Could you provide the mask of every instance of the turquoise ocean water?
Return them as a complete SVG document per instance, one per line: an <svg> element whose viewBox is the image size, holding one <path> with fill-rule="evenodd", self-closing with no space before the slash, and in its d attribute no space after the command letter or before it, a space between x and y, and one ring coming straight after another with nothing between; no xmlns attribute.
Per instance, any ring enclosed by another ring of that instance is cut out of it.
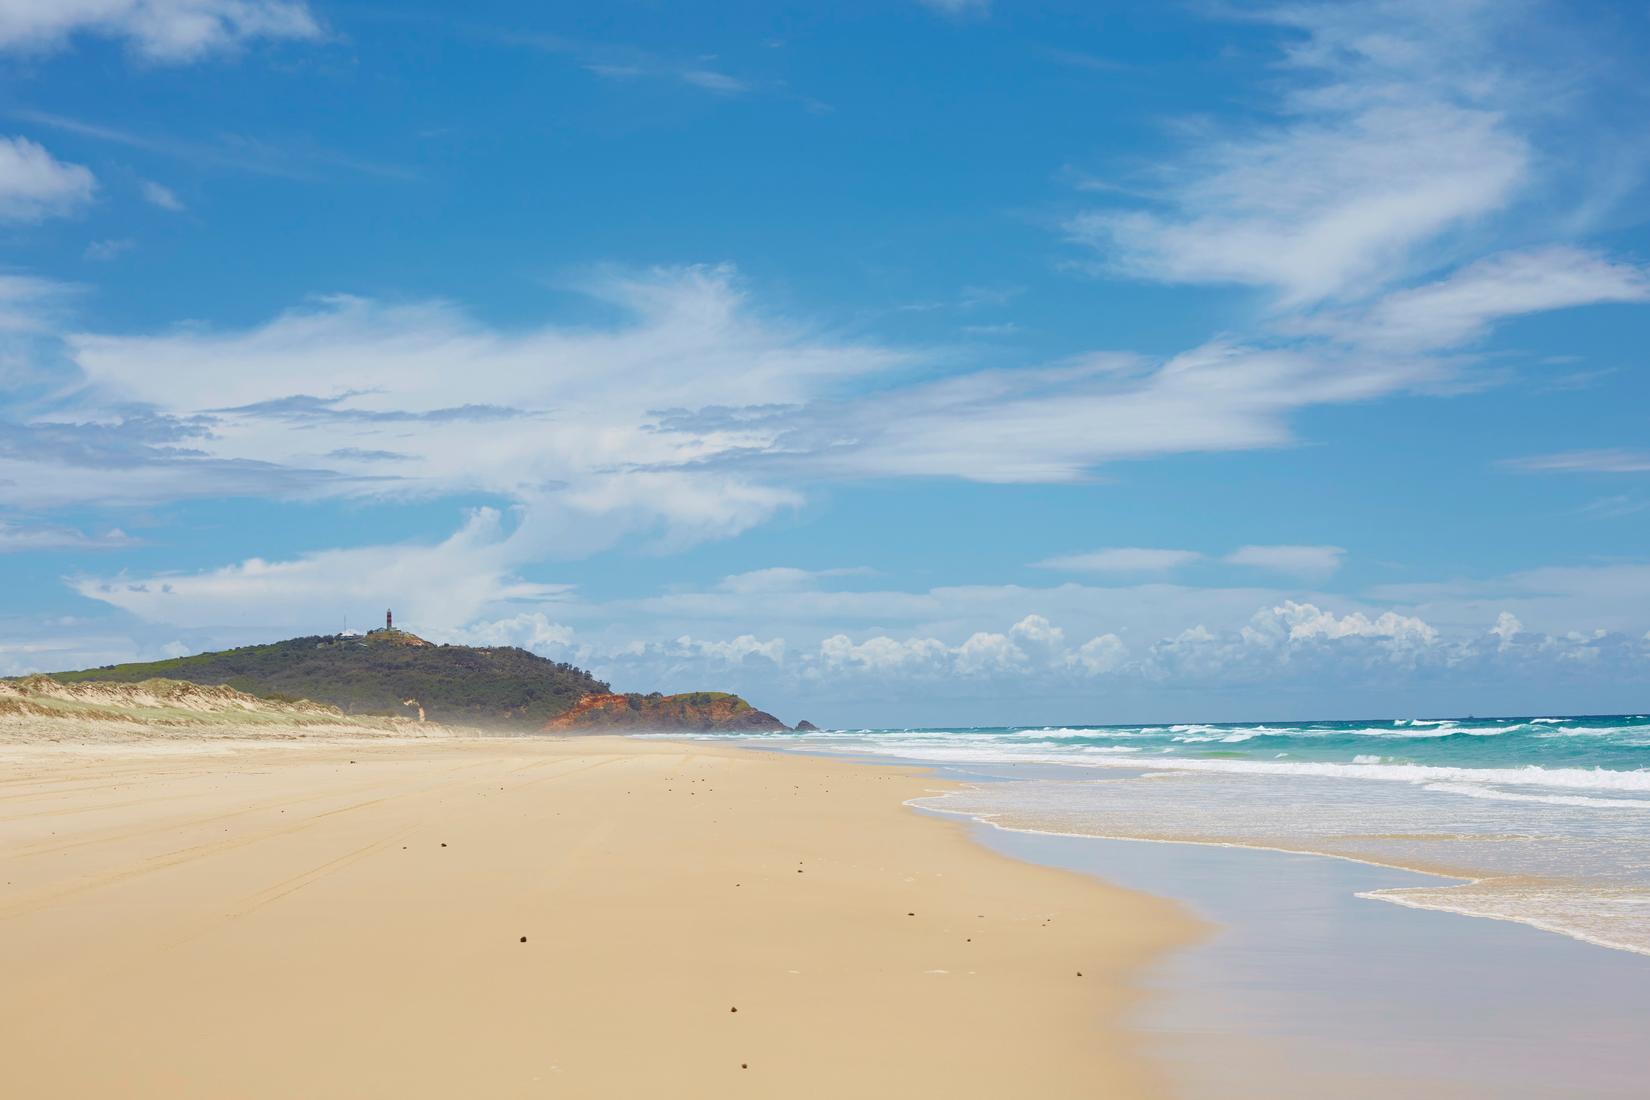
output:
<svg viewBox="0 0 1650 1100"><path fill-rule="evenodd" d="M1606 947L1650 954L1650 716L1630 715L1105 726L855 730L737 736L737 740L802 751L902 759L975 771L980 779L961 790L916 800L919 806L1019 830L1128 839L1238 845L1317 853L1438 874L1438 885L1370 892L1374 900L1524 923Z"/></svg>

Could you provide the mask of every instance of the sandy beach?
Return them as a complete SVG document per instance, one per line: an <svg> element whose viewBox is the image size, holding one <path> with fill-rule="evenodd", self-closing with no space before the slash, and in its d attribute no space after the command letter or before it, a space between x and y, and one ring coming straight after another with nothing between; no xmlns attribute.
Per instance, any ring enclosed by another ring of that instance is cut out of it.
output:
<svg viewBox="0 0 1650 1100"><path fill-rule="evenodd" d="M0 1056L11 1095L36 1097L627 1096L1159 1096L1162 1079L1124 1023L1142 967L1200 930L1175 904L1073 873L1016 862L971 842L963 825L917 814L902 803L941 784L921 773L683 741L465 739L169 742L159 745L0 745Z"/></svg>

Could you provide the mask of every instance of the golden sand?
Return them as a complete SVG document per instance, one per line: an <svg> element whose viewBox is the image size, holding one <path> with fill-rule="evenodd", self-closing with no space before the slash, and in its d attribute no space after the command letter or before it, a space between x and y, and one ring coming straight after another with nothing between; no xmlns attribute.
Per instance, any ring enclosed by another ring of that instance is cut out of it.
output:
<svg viewBox="0 0 1650 1100"><path fill-rule="evenodd" d="M917 814L901 802L940 784L917 773L699 743L587 738L336 741L295 745L235 743L58 749L0 744L0 1071L6 1095L21 1097L281 1097L750 1096L1133 1097L1159 1094L1158 1075L1123 1022L1140 966L1196 931L1174 905L1067 873L1014 862L973 844L962 826Z"/></svg>

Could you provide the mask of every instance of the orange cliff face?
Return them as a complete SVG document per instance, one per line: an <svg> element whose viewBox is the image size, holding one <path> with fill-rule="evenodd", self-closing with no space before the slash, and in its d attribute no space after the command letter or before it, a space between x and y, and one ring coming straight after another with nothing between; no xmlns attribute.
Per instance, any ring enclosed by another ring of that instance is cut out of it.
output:
<svg viewBox="0 0 1650 1100"><path fill-rule="evenodd" d="M547 721L542 728L545 732L674 731L769 731L790 729L773 715L758 710L737 695L718 692L693 692L674 695L593 693L583 696L567 711Z"/></svg>

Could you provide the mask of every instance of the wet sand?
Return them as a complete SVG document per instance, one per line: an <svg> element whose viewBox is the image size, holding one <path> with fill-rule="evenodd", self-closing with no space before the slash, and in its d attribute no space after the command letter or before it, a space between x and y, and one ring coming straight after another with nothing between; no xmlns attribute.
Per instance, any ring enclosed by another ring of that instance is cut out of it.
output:
<svg viewBox="0 0 1650 1100"><path fill-rule="evenodd" d="M1520 924L1398 906L1358 896L1363 891L1435 883L1433 877L1313 855L1223 847L1043 835L975 826L978 841L1015 857L1087 872L1121 885L1179 899L1213 924L1214 933L1152 969L1148 984L1159 993L1137 1018L1183 1100L1389 1100L1396 1096L1440 1100L1546 1100L1553 1097L1634 1100L1647 1096L1650 1056L1644 1037L1650 1014L1650 957L1602 948Z"/></svg>
<svg viewBox="0 0 1650 1100"><path fill-rule="evenodd" d="M0 744L0 1056L10 1095L159 1097L566 1096L1156 1096L1164 1079L1122 1021L1142 1007L1135 983L1146 965L1201 930L1177 905L1072 873L1018 862L970 842L965 826L913 813L902 801L941 784L916 772L709 745L594 738L252 744L246 742L54 748Z"/></svg>

